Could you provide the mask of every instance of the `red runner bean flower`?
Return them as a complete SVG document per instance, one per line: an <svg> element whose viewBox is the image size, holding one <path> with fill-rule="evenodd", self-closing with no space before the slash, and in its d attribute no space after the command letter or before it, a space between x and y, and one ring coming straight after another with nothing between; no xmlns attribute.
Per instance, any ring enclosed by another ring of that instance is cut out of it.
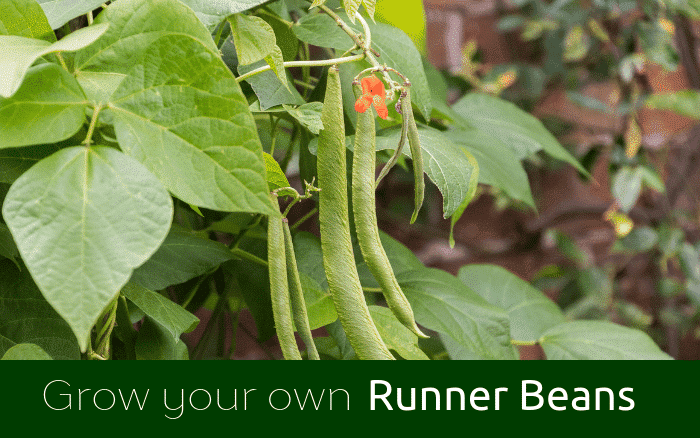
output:
<svg viewBox="0 0 700 438"><path fill-rule="evenodd" d="M355 104L355 108L357 112L364 113L373 104L380 118L387 119L388 115L388 110L385 102L386 96L384 83L374 75L362 78L361 83L363 93L358 99Z"/></svg>

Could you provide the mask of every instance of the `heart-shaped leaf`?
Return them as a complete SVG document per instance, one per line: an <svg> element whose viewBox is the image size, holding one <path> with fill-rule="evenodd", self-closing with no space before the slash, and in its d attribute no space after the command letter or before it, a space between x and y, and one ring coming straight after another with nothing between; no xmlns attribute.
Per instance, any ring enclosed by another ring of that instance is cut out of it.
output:
<svg viewBox="0 0 700 438"><path fill-rule="evenodd" d="M129 279L134 269L144 263L162 243L170 227L173 209L172 200L160 182L137 161L112 148L104 147L69 147L41 160L12 185L5 200L2 213L13 235L23 260L45 298L68 323L78 339L82 351L86 350L92 326L105 308L116 296Z"/></svg>

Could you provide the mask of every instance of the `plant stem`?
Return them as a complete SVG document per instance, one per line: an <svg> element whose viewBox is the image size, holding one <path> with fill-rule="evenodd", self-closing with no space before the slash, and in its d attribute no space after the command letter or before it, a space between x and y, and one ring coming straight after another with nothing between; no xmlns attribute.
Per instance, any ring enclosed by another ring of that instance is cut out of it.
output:
<svg viewBox="0 0 700 438"><path fill-rule="evenodd" d="M239 248L232 248L231 251L233 254L245 260L247 260L266 267L268 266L268 262L260 258L255 255L244 250Z"/></svg>
<svg viewBox="0 0 700 438"><path fill-rule="evenodd" d="M311 67L318 66L327 66L351 62L364 59L365 55L363 54L333 59L310 61L292 61L284 62L283 64L285 68L292 67L303 67L307 66ZM267 65L256 69L237 77L235 81L240 82L250 77L266 71L271 70L271 66Z"/></svg>
<svg viewBox="0 0 700 438"><path fill-rule="evenodd" d="M88 131L87 135L83 143L87 147L89 147L92 141L92 137L98 118L99 114L103 107L102 105L97 105L99 106L95 107Z"/></svg>
<svg viewBox="0 0 700 438"><path fill-rule="evenodd" d="M290 230L294 230L300 226L303 223L313 216L318 212L318 208L316 207L310 211L296 222L296 223L290 226Z"/></svg>

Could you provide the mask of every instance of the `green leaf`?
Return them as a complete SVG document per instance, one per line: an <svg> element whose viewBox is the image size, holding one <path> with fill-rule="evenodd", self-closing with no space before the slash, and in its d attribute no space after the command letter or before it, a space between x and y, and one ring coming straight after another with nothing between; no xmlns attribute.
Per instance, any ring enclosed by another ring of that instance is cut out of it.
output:
<svg viewBox="0 0 700 438"><path fill-rule="evenodd" d="M428 356L418 347L418 337L396 319L391 310L385 307L375 306L369 306L370 313L382 339L388 348L394 351L406 360L429 360Z"/></svg>
<svg viewBox="0 0 700 438"><path fill-rule="evenodd" d="M647 166L640 166L639 169L642 175L642 179L645 185L650 188L658 192L663 193L665 192L665 185L661 177L656 171L651 168Z"/></svg>
<svg viewBox="0 0 700 438"><path fill-rule="evenodd" d="M700 253L689 243L684 241L679 252L678 257L682 271L686 279L690 279L700 283Z"/></svg>
<svg viewBox="0 0 700 438"><path fill-rule="evenodd" d="M3 216L14 237L23 260L46 299L69 324L78 339L82 351L86 350L91 329L103 309L113 300L136 268L145 262L163 242L169 229L173 211L172 200L159 181L138 162L114 149L106 147L69 147L42 160L15 181L8 193L3 206Z"/></svg>
<svg viewBox="0 0 700 438"><path fill-rule="evenodd" d="M539 342L543 348L548 360L576 359L593 360L663 360L672 358L659 349L659 348L649 336L638 330L603 321L572 321L554 327L545 332Z"/></svg>
<svg viewBox="0 0 700 438"><path fill-rule="evenodd" d="M583 27L579 25L575 25L569 29L564 40L564 54L563 59L566 61L578 61L584 58L588 53L590 46L590 36L584 31Z"/></svg>
<svg viewBox="0 0 700 438"><path fill-rule="evenodd" d="M283 105L283 108L303 126L314 134L318 135L323 127L321 119L322 102L309 102L295 108L288 105Z"/></svg>
<svg viewBox="0 0 700 438"><path fill-rule="evenodd" d="M515 359L516 357L510 343L510 330L507 312L490 304L455 277L444 271L432 268L425 268L407 272L397 276L400 286L411 304L417 322L430 329L449 336L463 348L472 352L478 357L488 359Z"/></svg>
<svg viewBox="0 0 700 438"><path fill-rule="evenodd" d="M69 73L57 65L51 63L47 63L30 68L21 87L11 98L5 99L0 97L0 149L5 148L57 142L68 138L75 134L85 122L85 113L88 103L79 85ZM22 157L23 153L3 152L3 153ZM2 163L3 168L8 163Z"/></svg>
<svg viewBox="0 0 700 438"><path fill-rule="evenodd" d="M10 232L8 228L4 223L0 223L0 256L4 257L17 263L17 260L19 256L18 250Z"/></svg>
<svg viewBox="0 0 700 438"><path fill-rule="evenodd" d="M510 322L512 339L523 342L537 341L542 334L550 328L565 322L565 318L558 306L541 292L526 282L502 267L494 265L466 265L459 270L458 277L469 287L490 303L507 311Z"/></svg>
<svg viewBox="0 0 700 438"><path fill-rule="evenodd" d="M342 0L343 7L347 13L347 15L352 23L355 23L356 19L355 15L358 11L361 4L362 4L362 0Z"/></svg>
<svg viewBox="0 0 700 438"><path fill-rule="evenodd" d="M47 41L50 43L57 41L55 35L43 11L35 0L0 0L0 35L12 35L43 40Z"/></svg>
<svg viewBox="0 0 700 438"><path fill-rule="evenodd" d="M265 179L262 151L252 115L236 80L218 56L190 37L178 35L167 35L153 42L144 55L150 62L135 66L112 95L108 110L114 121L116 135L122 150L144 164L178 198L190 204L215 210L270 214L272 210Z"/></svg>
<svg viewBox="0 0 700 438"><path fill-rule="evenodd" d="M414 104L425 119L429 119L432 107L432 98L426 75L422 65L421 56L412 40L400 29L386 24L368 22L372 37L372 46L381 54L379 62L395 69L407 76L411 83L411 96ZM321 47L329 47L343 52L353 46L353 41L343 30L339 28L333 19L325 14L310 14L300 20L292 29L299 39L307 43ZM357 23L348 25L357 32L362 32L362 27ZM370 66L365 60L358 64L364 68ZM341 18L346 19L347 15L340 13Z"/></svg>
<svg viewBox="0 0 700 438"><path fill-rule="evenodd" d="M148 316L158 323L172 335L174 339L178 339L182 333L188 333L195 329L199 322L198 318L177 304L165 297L151 290L145 288L137 284L130 282L122 288L121 293L144 312Z"/></svg>
<svg viewBox="0 0 700 438"><path fill-rule="evenodd" d="M76 53L74 61L75 76L84 89L86 93L95 104L106 103L125 75L136 65L147 62L144 57L150 44L157 39L167 35L188 35L197 40L214 52L218 51L210 33L202 24L191 9L176 0L154 0L146 2L141 0L121 0L112 4L96 18L94 24L108 23L110 27L96 43Z"/></svg>
<svg viewBox="0 0 700 438"><path fill-rule="evenodd" d="M170 231L162 244L154 254L141 266L132 273L131 281L151 290L161 290L171 285L180 284L214 269L224 262L235 258L230 250L222 243L199 237L189 231L173 227Z"/></svg>
<svg viewBox="0 0 700 438"><path fill-rule="evenodd" d="M157 322L150 318L146 317L143 324L140 329L136 340L135 347L136 356L137 360L188 360L189 358L187 347L179 338L173 338L169 331Z"/></svg>
<svg viewBox="0 0 700 438"><path fill-rule="evenodd" d="M101 6L105 2L101 0L37 0L47 17L50 25L52 29L58 29L72 19L85 14Z"/></svg>
<svg viewBox="0 0 700 438"><path fill-rule="evenodd" d="M95 42L107 29L107 24L88 26L70 34L57 42L51 43L47 41L17 36L10 36L0 35L0 71L3 71L3 79L0 83L0 96L7 98L12 96L20 87L28 70L37 59L49 53L77 51Z"/></svg>
<svg viewBox="0 0 700 438"><path fill-rule="evenodd" d="M613 178L611 193L618 203L622 212L627 213L634 207L641 192L642 184L642 173L640 168L623 167L617 172Z"/></svg>
<svg viewBox="0 0 700 438"><path fill-rule="evenodd" d="M276 37L273 29L266 21L259 17L242 14L237 14L228 18L231 28L232 35L239 63L243 65L248 65L264 59L273 52L276 46Z"/></svg>
<svg viewBox="0 0 700 438"><path fill-rule="evenodd" d="M527 175L520 161L514 154L511 149L500 141L478 130L466 130L458 128L444 132L446 136L456 144L471 153L476 159L479 165L478 182L496 187L502 190L512 198L523 202L534 209L535 205L532 195Z"/></svg>
<svg viewBox="0 0 700 438"><path fill-rule="evenodd" d="M317 281L305 273L300 271L299 273L310 325L312 330L325 326L337 320L338 316L332 298L328 289L323 289Z"/></svg>
<svg viewBox="0 0 700 438"><path fill-rule="evenodd" d="M306 103L295 87L289 87L282 83L274 71L269 70L250 77L246 79L252 88L259 100L260 109L264 111L272 107L285 104L301 105ZM260 61L247 66L239 65L237 69L240 75L256 69L267 64L267 61ZM286 81L287 83L291 80L287 77Z"/></svg>
<svg viewBox="0 0 700 438"><path fill-rule="evenodd" d="M471 93L461 99L451 108L460 115L468 125L477 129L509 146L518 158L522 159L539 151L543 150L552 157L568 163L584 174L588 174L582 166L535 117L518 108L514 104L485 94Z"/></svg>
<svg viewBox="0 0 700 438"><path fill-rule="evenodd" d="M645 104L648 108L654 109L669 110L684 116L696 119L700 119L700 93L693 90L683 90L670 93L653 94L646 99Z"/></svg>
<svg viewBox="0 0 700 438"><path fill-rule="evenodd" d="M4 183L11 184L32 166L45 157L59 150L61 146L54 144L48 145L26 146L24 147L0 149L0 183Z"/></svg>
<svg viewBox="0 0 700 438"><path fill-rule="evenodd" d="M462 148L457 146L436 129L420 126L419 135L424 161L425 171L428 176L435 184L443 195L443 217L447 218L453 215L465 206L473 196L478 175L478 164L469 157ZM378 133L376 144L378 150L395 150L399 140L400 130L393 129ZM410 148L406 147L403 150L404 155L410 157Z"/></svg>
<svg viewBox="0 0 700 438"><path fill-rule="evenodd" d="M183 3L191 8L206 27L211 31L228 16L242 12L255 7L267 1L268 0L218 0L214 1L210 0L179 0Z"/></svg>
<svg viewBox="0 0 700 438"><path fill-rule="evenodd" d="M460 218L468 205L474 197L477 191L479 168L478 163L472 154L468 150L463 150L472 168L472 172L468 184L468 191L466 196L457 208L451 217L450 231L449 238L449 243L451 247L455 247L454 232L454 226Z"/></svg>
<svg viewBox="0 0 700 438"><path fill-rule="evenodd" d="M271 155L263 151L263 156L265 163L267 178L268 186L271 191L280 188L287 187L291 186L284 173L277 162L272 155Z"/></svg>
<svg viewBox="0 0 700 438"><path fill-rule="evenodd" d="M38 345L54 359L61 360L80 360L80 351L74 335L68 325L45 300L27 270L23 268L19 270L10 260L0 259L0 355L4 354L15 344L30 343Z"/></svg>
<svg viewBox="0 0 700 438"><path fill-rule="evenodd" d="M52 360L52 358L39 346L35 344L24 343L15 345L7 350L0 360Z"/></svg>

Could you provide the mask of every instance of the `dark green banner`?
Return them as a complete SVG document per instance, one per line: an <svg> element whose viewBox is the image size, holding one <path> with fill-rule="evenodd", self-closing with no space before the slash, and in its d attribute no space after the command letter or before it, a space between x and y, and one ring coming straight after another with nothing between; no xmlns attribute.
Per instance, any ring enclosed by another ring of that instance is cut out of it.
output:
<svg viewBox="0 0 700 438"><path fill-rule="evenodd" d="M549 436L556 434L616 432L652 434L679 431L698 413L697 395L700 391L697 363L691 362L400 362L389 363L369 362L206 362L149 362L73 363L3 362L0 367L5 376L0 407L6 425L20 425L32 434L80 431L98 436L117 434L123 436L150 432L183 434L187 433L342 434L435 434L444 435L480 433L534 432Z"/></svg>

